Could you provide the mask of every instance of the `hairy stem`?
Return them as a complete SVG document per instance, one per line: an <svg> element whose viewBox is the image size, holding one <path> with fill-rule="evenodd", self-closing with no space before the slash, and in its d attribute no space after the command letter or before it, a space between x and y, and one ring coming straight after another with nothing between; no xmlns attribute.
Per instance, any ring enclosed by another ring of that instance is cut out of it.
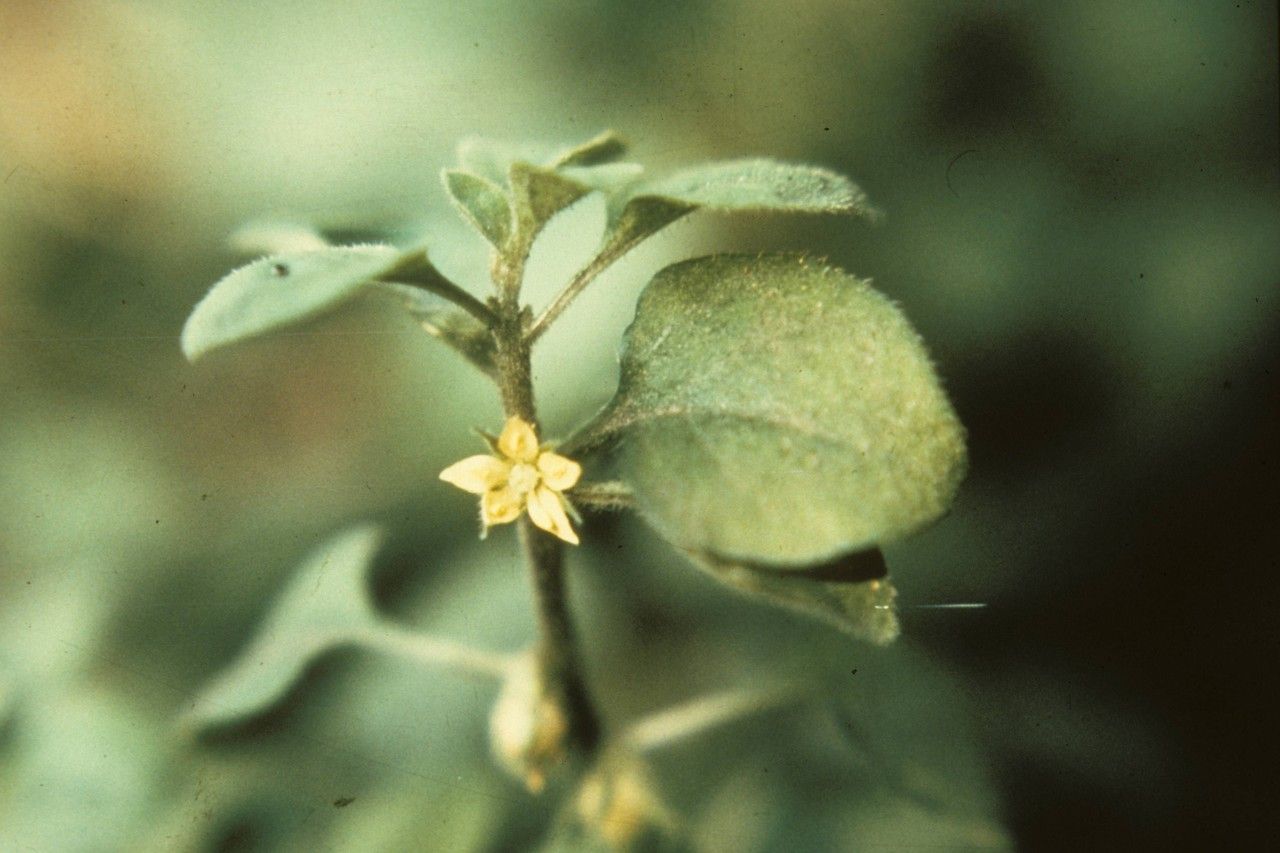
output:
<svg viewBox="0 0 1280 853"><path fill-rule="evenodd" d="M450 301L473 316L487 327L494 328L496 317L489 307L453 282L443 276L427 259L425 253L420 252L412 255L399 265L399 268L384 276L383 280L405 284L425 290Z"/></svg>
<svg viewBox="0 0 1280 853"><path fill-rule="evenodd" d="M573 746L588 754L595 750L600 738L599 718L587 692L575 634L569 612L564 577L563 545L560 540L534 526L526 514L518 522L520 541L530 571L539 632L537 654L544 685L551 697L560 704L569 725L569 739ZM517 416L538 428L531 377L530 343L524 334L529 315L519 307L517 288L504 288L497 306L497 322L494 328L496 347L495 359L504 410L508 417Z"/></svg>
<svg viewBox="0 0 1280 853"><path fill-rule="evenodd" d="M600 253L578 272L565 288L561 291L533 322L526 335L527 340L531 343L539 338L586 288L603 272L641 241L648 234L640 236L626 235L619 239L611 240Z"/></svg>

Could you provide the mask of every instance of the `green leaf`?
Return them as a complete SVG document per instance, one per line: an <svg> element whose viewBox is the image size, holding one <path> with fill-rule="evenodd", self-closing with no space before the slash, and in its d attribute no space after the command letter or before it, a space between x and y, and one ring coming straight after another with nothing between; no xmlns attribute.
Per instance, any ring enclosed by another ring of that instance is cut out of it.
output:
<svg viewBox="0 0 1280 853"><path fill-rule="evenodd" d="M445 170L442 175L445 188L461 213L495 248L502 249L510 238L511 222L511 210L504 192L499 186L486 179L472 173L455 170Z"/></svg>
<svg viewBox="0 0 1280 853"><path fill-rule="evenodd" d="M511 168L510 176L516 220L516 233L523 242L526 253L534 238L553 216L591 191L589 187L549 169L517 161Z"/></svg>
<svg viewBox="0 0 1280 853"><path fill-rule="evenodd" d="M605 410L563 449L572 455L611 442L620 478L633 488L638 511L667 539L684 550L778 570L806 566L896 539L938 518L948 508L965 468L964 435L916 332L889 300L849 274L800 257L724 255L688 261L662 269L643 292L624 343L619 390Z"/></svg>
<svg viewBox="0 0 1280 853"><path fill-rule="evenodd" d="M743 212L835 213L858 214L873 220L879 217L879 212L871 206L864 193L850 179L825 169L759 158L720 162L682 170L663 178L637 183L611 199L609 207L610 235L607 242L616 247L630 247L685 215L699 208Z"/></svg>
<svg viewBox="0 0 1280 853"><path fill-rule="evenodd" d="M282 698L316 657L338 646L354 643L376 629L378 622L366 589L365 575L381 539L378 529L364 525L340 534L313 552L281 594L270 616L266 619L247 649L195 700L186 720L200 728L221 725L257 714Z"/></svg>
<svg viewBox="0 0 1280 853"><path fill-rule="evenodd" d="M849 555L828 565L809 569L804 572L784 571L727 560L705 552L687 552L694 564L725 585L754 598L819 619L857 638L879 645L886 645L898 637L899 628L895 604L896 590L884 576L886 571L882 556L877 549Z"/></svg>
<svg viewBox="0 0 1280 853"><path fill-rule="evenodd" d="M632 193L633 197L653 197L694 206L737 211L772 211L818 213L855 213L872 216L874 212L862 191L844 176L818 167L785 163L763 158L728 161L686 169L642 185Z"/></svg>
<svg viewBox="0 0 1280 853"><path fill-rule="evenodd" d="M103 685L101 677L98 682L49 690L24 698L24 712L12 725L0 770L0 851L92 851L137 849L137 840L156 818L167 793L163 780L170 776L172 765L166 762L165 741L149 716Z"/></svg>
<svg viewBox="0 0 1280 853"><path fill-rule="evenodd" d="M390 245L366 245L281 254L260 259L234 271L217 283L194 309L182 330L181 345L187 358L193 360L216 348L316 316L355 295L363 286L395 269L403 253Z"/></svg>

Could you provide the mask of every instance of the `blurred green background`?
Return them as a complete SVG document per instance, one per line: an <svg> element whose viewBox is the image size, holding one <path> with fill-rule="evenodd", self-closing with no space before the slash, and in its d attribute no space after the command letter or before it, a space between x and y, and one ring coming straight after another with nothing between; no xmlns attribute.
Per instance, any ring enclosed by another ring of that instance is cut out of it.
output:
<svg viewBox="0 0 1280 853"><path fill-rule="evenodd" d="M1275 797L1263 687L1273 674L1280 200L1275 4L1258 2L680 2L624 3L167 2L7 0L0 9L0 848L18 850L529 850L554 815L493 768L483 729L492 688L361 654L328 655L280 710L233 731L191 739L173 721L243 646L298 562L331 532L364 519L383 523L391 538L372 579L379 604L403 623L509 650L531 636L525 582L507 529L479 547L471 502L434 478L443 466L478 449L470 427L499 425L497 399L472 370L387 307L370 303L188 366L176 339L189 308L236 263L226 237L246 219L292 215L349 236L426 234L440 266L479 295L485 291L485 248L449 211L436 175L465 134L572 142L615 127L651 169L756 154L817 163L853 175L888 217L874 229L844 220L698 217L677 224L608 274L548 337L534 368L548 433L564 434L611 396L619 338L646 278L671 260L722 249L809 249L877 282L922 330L971 435L972 470L953 514L923 535L886 551L903 606L904 640L880 651L722 593L627 517L593 518L570 571L596 692L613 722L713 689L800 673L829 691L829 708L772 712L661 755L658 788L705 850L857 849L869 845L1072 847L1142 841L1192 847L1259 833ZM595 198L560 216L534 252L529 296L539 304L588 256L604 213ZM914 608L944 602L986 602L977 612Z"/></svg>

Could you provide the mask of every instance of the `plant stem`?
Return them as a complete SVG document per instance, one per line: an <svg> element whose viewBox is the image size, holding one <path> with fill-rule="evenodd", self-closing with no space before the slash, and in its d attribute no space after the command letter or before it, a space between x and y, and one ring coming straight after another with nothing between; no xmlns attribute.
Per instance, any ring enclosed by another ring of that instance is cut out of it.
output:
<svg viewBox="0 0 1280 853"><path fill-rule="evenodd" d="M564 577L563 546L560 540L534 526L526 514L518 519L519 538L530 570L539 632L537 653L542 679L550 697L560 705L569 724L569 743L585 754L593 752L601 738L599 718L586 688L576 638L568 608ZM497 307L497 322L494 328L496 347L495 359L504 411L508 417L518 416L538 429L531 376L530 343L524 334L529 315L518 305L518 287L503 288Z"/></svg>
<svg viewBox="0 0 1280 853"><path fill-rule="evenodd" d="M448 668L468 675L492 678L504 676L511 668L513 657L467 646L451 639L407 631L395 625L385 624L370 629L359 636L359 640L370 648L375 649L426 665Z"/></svg>
<svg viewBox="0 0 1280 853"><path fill-rule="evenodd" d="M610 241L599 254L577 273L569 283L552 301L534 321L526 334L529 343L536 341L585 289L605 270L649 234L636 235L626 234Z"/></svg>
<svg viewBox="0 0 1280 853"><path fill-rule="evenodd" d="M489 307L453 282L443 276L427 259L425 253L420 252L409 256L399 267L381 280L402 283L425 290L450 301L470 314L487 327L492 328L497 319Z"/></svg>

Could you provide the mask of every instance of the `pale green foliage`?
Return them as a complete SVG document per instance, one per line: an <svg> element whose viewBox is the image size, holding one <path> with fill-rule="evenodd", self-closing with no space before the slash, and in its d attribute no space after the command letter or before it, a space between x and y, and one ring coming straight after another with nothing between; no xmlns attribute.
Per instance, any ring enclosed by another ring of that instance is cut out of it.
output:
<svg viewBox="0 0 1280 853"><path fill-rule="evenodd" d="M500 249L505 246L510 236L511 224L511 209L501 188L485 178L467 172L455 170L446 170L441 174L445 187L458 210L494 247Z"/></svg>
<svg viewBox="0 0 1280 853"><path fill-rule="evenodd" d="M579 447L615 442L623 479L633 486L641 513L669 540L683 549L778 567L803 566L900 537L937 518L947 508L964 471L964 436L917 335L894 306L861 280L801 257L728 255L697 259L665 268L645 289L626 337L618 395L574 443Z"/></svg>
<svg viewBox="0 0 1280 853"><path fill-rule="evenodd" d="M518 161L511 167L510 178L513 205L516 216L516 232L523 244L514 250L526 254L533 239L552 217L591 191L587 186L564 176L553 169L541 167Z"/></svg>
<svg viewBox="0 0 1280 853"><path fill-rule="evenodd" d="M311 318L352 297L371 282L393 271L402 258L402 251L390 246L367 245L348 247L333 247L269 256L253 262L231 273L216 284L194 310L184 326L181 341L184 353L193 360L213 349Z"/></svg>
<svg viewBox="0 0 1280 853"><path fill-rule="evenodd" d="M723 211L856 214L875 219L879 214L869 203L864 193L849 179L824 169L763 159L744 159L718 163L682 170L663 178L636 182L611 197L609 204L610 233L607 241L611 246L630 247L692 211L703 208Z"/></svg>
<svg viewBox="0 0 1280 853"><path fill-rule="evenodd" d="M104 701L102 692L88 688L76 688L28 698L33 713L24 714L5 745L6 783L0 793L0 850L83 851L132 849L132 842L161 799L160 779L166 757L163 742L148 730L146 717L133 708Z"/></svg>
<svg viewBox="0 0 1280 853"><path fill-rule="evenodd" d="M784 163L769 159L757 158L727 161L681 170L665 177L640 183L630 191L629 198L658 198L685 205L735 211L766 211L820 213L857 213L870 216L876 215L863 192L846 177L822 168Z"/></svg>
<svg viewBox="0 0 1280 853"><path fill-rule="evenodd" d="M188 723L202 728L236 721L263 710L280 699L318 656L341 645L357 643L378 624L365 587L365 575L381 536L375 528L361 527L343 533L313 551L283 592L251 643L230 667L199 696L187 714Z"/></svg>
<svg viewBox="0 0 1280 853"><path fill-rule="evenodd" d="M803 256L720 255L669 265L646 286L625 339L618 392L604 410L560 449L584 462L583 495L614 495L613 507L631 506L700 569L736 592L819 619L871 644L886 645L899 635L895 595L879 547L931 523L946 511L965 469L964 436L921 342L901 313L866 282ZM695 210L878 215L852 181L821 168L757 158L720 162L650 180L636 163L619 162L626 144L609 132L579 146L557 146L468 141L458 149L462 168L442 172L443 185L458 211L491 244L494 296L484 303L446 279L420 250L383 245L331 247L311 228L273 224L242 234L240 243L258 249L289 248L231 273L197 306L182 334L188 357L306 320L367 291L395 299L409 315L499 383L509 417L513 399L532 399L527 350L600 273L644 238ZM496 655L383 623L371 605L364 580L379 540L376 530L361 526L317 549L289 584L252 642L192 706L186 721L200 729L253 717L284 697L317 657L341 646L360 646L493 678L503 685L491 716L491 741L498 761L535 792L571 755L583 716L571 714L546 667L552 646ZM683 849L692 838L666 806L638 742L651 752L662 746L654 731L728 721L694 700L683 713L655 714L603 742L565 800L545 849ZM519 297L533 242L554 217L593 191L604 196L607 223L599 251L536 318ZM944 817L886 789L876 802L908 824L957 830L957 841L1002 842L984 813ZM816 688L797 684L777 693L789 703L811 701ZM560 607L538 589L540 619L555 620ZM559 571L558 559L546 563L529 551L535 574ZM879 827L857 837L862 844L898 836ZM543 642L572 643L548 620Z"/></svg>

